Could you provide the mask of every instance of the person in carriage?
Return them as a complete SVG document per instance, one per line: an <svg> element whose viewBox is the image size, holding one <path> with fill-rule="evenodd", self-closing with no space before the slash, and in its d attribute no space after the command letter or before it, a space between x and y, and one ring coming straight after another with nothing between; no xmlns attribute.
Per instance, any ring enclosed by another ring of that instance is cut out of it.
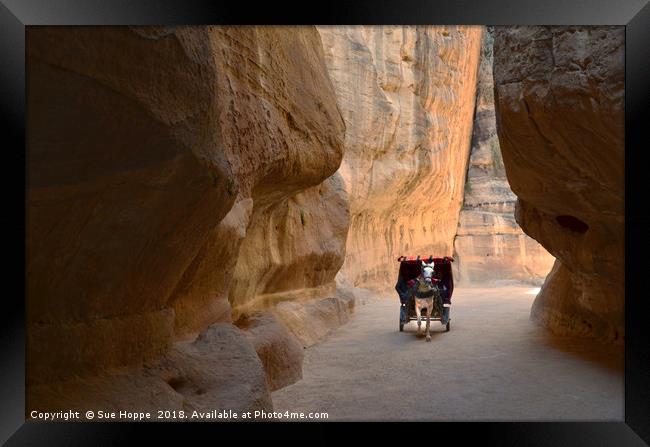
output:
<svg viewBox="0 0 650 447"><path fill-rule="evenodd" d="M398 278L395 289L398 294L400 302L400 321L404 324L408 323L408 303L412 293L417 285L417 279L420 275L422 270L420 266L419 256L416 258L419 262L414 262L400 268ZM441 323L446 326L449 321L451 299L453 288L453 281L450 268L449 269L448 275L443 275L443 269L438 268L434 268L433 281L438 287L443 303L443 309L441 317ZM448 263L453 262L453 258L445 257L437 262ZM433 268L434 265L433 258L430 256L428 260ZM411 260L405 257L398 258L404 261Z"/></svg>

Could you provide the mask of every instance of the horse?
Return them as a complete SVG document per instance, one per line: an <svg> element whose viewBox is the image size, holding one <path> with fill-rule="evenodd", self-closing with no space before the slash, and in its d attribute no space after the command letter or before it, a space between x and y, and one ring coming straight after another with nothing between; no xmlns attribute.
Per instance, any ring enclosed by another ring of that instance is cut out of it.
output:
<svg viewBox="0 0 650 447"><path fill-rule="evenodd" d="M421 316L423 307L427 309L425 333L427 342L431 342L430 329L430 320L434 311L434 305L440 311L439 307L441 300L438 288L433 279L434 267L434 261L429 264L422 261L422 273L417 279L413 291L415 310L417 317L418 334L420 332L421 326Z"/></svg>

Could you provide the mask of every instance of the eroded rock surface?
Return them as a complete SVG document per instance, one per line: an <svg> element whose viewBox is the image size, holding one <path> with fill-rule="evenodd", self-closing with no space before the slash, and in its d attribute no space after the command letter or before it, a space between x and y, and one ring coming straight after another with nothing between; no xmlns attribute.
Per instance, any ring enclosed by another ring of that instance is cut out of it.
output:
<svg viewBox="0 0 650 447"><path fill-rule="evenodd" d="M183 408L187 410L208 411L216 409L231 409L238 412L273 408L267 383L264 366L246 333L230 323L218 323L208 327L194 342L178 342L174 348L160 363L151 369L157 376L161 377L179 394L183 395Z"/></svg>
<svg viewBox="0 0 650 447"><path fill-rule="evenodd" d="M273 313L265 312L255 314L237 322L238 327L242 328L251 338L258 356L263 364L270 391L276 390L296 382L302 378L303 347L291 333L278 319Z"/></svg>
<svg viewBox="0 0 650 447"><path fill-rule="evenodd" d="M464 203L460 213L458 230L454 243L456 262L454 266L454 279L462 284L501 281L523 281L535 284L542 284L555 259L538 243L523 232L515 220L514 215L516 196L510 189L503 164L497 133L494 105L493 58L493 27L487 27L483 37L478 78L476 104L470 157L465 186Z"/></svg>
<svg viewBox="0 0 650 447"><path fill-rule="evenodd" d="M624 27L497 27L495 31L494 52L495 97L498 133L508 180L517 198L516 219L525 232L541 243L557 260L533 306L532 317L557 333L582 335L612 341L621 341L624 330Z"/></svg>
<svg viewBox="0 0 650 447"><path fill-rule="evenodd" d="M270 204L263 202L254 210L246 237L242 243L230 290L230 300L233 306L233 314L236 318L261 309L270 309L278 302L298 299L321 298L332 296L336 293L335 276L343 263L349 220L347 196L340 174L336 173L320 184L295 195Z"/></svg>
<svg viewBox="0 0 650 447"><path fill-rule="evenodd" d="M263 365L245 332L228 323L219 323L208 327L194 342L178 342L163 358L143 366L126 367L104 371L100 375L68 378L63 380L37 384L31 387L27 396L27 407L42 410L55 411L80 410L83 416L87 410L150 412L153 417L150 421L158 420L158 410L176 410L208 412L214 410L231 409L236 412L273 409Z"/></svg>
<svg viewBox="0 0 650 447"><path fill-rule="evenodd" d="M355 308L355 296L352 292L340 289L337 295L327 298L300 302L286 301L278 304L273 311L277 317L299 341L305 348L311 346L327 335L334 329L347 322Z"/></svg>
<svg viewBox="0 0 650 447"><path fill-rule="evenodd" d="M344 158L339 171L344 180L350 203L350 228L348 233L346 258L339 277L341 284L383 289L393 287L396 276L396 257L405 254L424 254L451 255L462 201L464 180L469 152L482 27L462 26L335 26L320 26L318 30L322 38L328 71L335 88L338 104L346 124Z"/></svg>
<svg viewBox="0 0 650 447"><path fill-rule="evenodd" d="M172 355L193 359L201 342L194 339L212 323L228 322L239 315L239 306L253 301L253 311L264 303L257 295L307 288L323 298L332 290L334 275L343 261L347 219L343 190L334 174L342 159L344 126L326 68L320 38L314 27L29 28L27 31L28 84L27 298L28 342L28 388L78 377L108 377L115 368L136 368ZM202 386L195 405L223 400L214 388ZM193 383L203 383L199 366L189 373ZM129 388L116 374L114 387ZM253 355L249 368L256 369L260 359ZM228 366L213 363L216 375ZM242 387L241 403L250 401ZM177 343L190 343L187 353ZM255 287L242 286L251 278ZM283 227L269 232L271 225ZM249 337L245 341L255 353Z"/></svg>

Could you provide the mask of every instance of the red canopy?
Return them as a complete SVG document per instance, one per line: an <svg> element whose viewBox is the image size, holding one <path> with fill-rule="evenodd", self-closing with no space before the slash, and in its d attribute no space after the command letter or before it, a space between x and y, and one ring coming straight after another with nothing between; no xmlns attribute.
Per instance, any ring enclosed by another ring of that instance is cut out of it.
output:
<svg viewBox="0 0 650 447"><path fill-rule="evenodd" d="M410 261L420 261L429 262L433 261L434 263L441 262L446 260L450 262L454 261L452 257L446 256L442 258L438 257L434 257L433 255L429 255L425 256L418 255L416 256L401 256L397 258L397 262Z"/></svg>

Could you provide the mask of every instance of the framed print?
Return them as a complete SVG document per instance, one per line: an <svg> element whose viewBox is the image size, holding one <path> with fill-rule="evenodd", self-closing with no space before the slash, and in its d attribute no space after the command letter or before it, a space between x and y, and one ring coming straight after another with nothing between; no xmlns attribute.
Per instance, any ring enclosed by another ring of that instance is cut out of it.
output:
<svg viewBox="0 0 650 447"><path fill-rule="evenodd" d="M3 318L0 439L8 445L119 444L158 437L231 436L316 430L322 439L341 439L329 429L362 422L379 435L406 422L435 423L404 426L405 437L430 435L443 442L477 440L500 445L647 445L650 439L650 371L645 292L647 207L643 147L646 139L650 7L645 0L574 2L368 1L324 3L308 10L295 5L159 1L4 1L0 4L2 68L0 85L9 159L4 184L10 206L4 221L12 253L8 258Z"/></svg>

